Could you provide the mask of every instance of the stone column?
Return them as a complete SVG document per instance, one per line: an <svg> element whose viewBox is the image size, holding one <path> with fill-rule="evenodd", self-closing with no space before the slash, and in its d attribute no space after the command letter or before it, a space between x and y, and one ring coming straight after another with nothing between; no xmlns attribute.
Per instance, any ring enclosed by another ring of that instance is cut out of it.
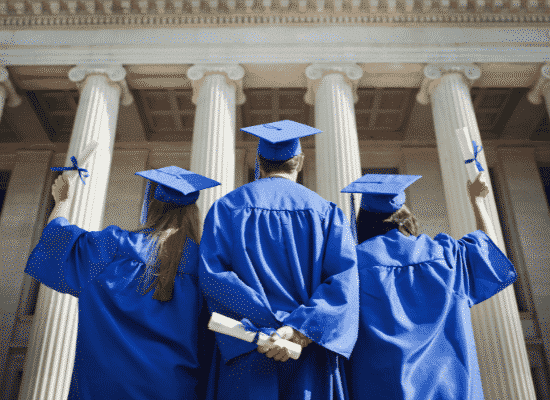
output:
<svg viewBox="0 0 550 400"><path fill-rule="evenodd" d="M546 356L550 355L550 286L548 282L550 267L550 249L548 245L550 234L550 214L546 202L546 195L541 180L533 148L519 147L512 148L498 148L498 153L501 185L503 189L506 212L509 220L514 222L510 224L510 234L516 240L511 240L512 250L518 260L523 266L524 279L528 280L531 291L536 318L540 328L540 338L534 339L542 341Z"/></svg>
<svg viewBox="0 0 550 400"><path fill-rule="evenodd" d="M244 75L244 69L238 65L199 65L192 66L186 74L193 84L193 102L196 106L192 146L191 165L191 171L215 180L221 183L221 185L204 191L197 202L201 215L201 223L214 201L231 191L235 188L235 137L236 105L244 104L245 98L242 88L242 79Z"/></svg>
<svg viewBox="0 0 550 400"><path fill-rule="evenodd" d="M114 144L119 103L130 104L132 100L124 80L126 72L121 66L92 66L77 66L69 71L69 79L78 84L81 93L72 134L66 158L66 165L71 165L70 157L80 155L90 142L95 141L99 144L85 166L91 174L84 185L77 179L73 179L74 191L68 217L69 222L87 230L101 230L102 224ZM74 361L78 320L78 300L70 295L61 294L41 285L31 333L20 395L20 399L61 400L67 398Z"/></svg>
<svg viewBox="0 0 550 400"><path fill-rule="evenodd" d="M459 142L476 141L477 145L482 145L478 127L469 90L471 82L480 77L480 68L471 65L427 65L424 70L425 80L416 100L425 104L431 100L440 163L451 233L457 240L465 234L476 230L475 218L470 203L467 191L467 171ZM484 393L486 399L535 399L535 394L513 287L510 286L497 295L472 308L471 316L474 331ZM492 221L491 238L504 253L504 244L492 190L485 199L485 206ZM477 157L486 171L487 167L484 151ZM460 134L471 136L466 138L458 138L457 129L461 129Z"/></svg>
<svg viewBox="0 0 550 400"><path fill-rule="evenodd" d="M339 193L343 188L355 180L361 177L361 165L355 115L354 104L357 100L356 86L364 71L357 64L312 64L306 68L305 74L308 79L308 90L305 96L305 101L309 104L315 104L315 127L323 131L315 136L316 171L317 179L316 192L324 198L337 204L350 219L350 194ZM356 213L359 207L359 196L356 196Z"/></svg>
<svg viewBox="0 0 550 400"><path fill-rule="evenodd" d="M0 67L0 119L1 119L6 101L7 100L9 107L15 107L21 104L22 100L20 96L16 92L14 87L12 83L9 79L9 75L8 70L4 67Z"/></svg>
<svg viewBox="0 0 550 400"><path fill-rule="evenodd" d="M527 96L528 100L533 104L540 104L542 101L543 96L545 101L545 102L549 116L550 116L550 64L544 64L541 69L541 74L538 80L532 89Z"/></svg>
<svg viewBox="0 0 550 400"><path fill-rule="evenodd" d="M25 276L24 271L27 259L41 232L43 216L43 206L50 162L52 154L51 150L17 151L15 165L12 169L0 219L0 255L0 291L1 295L0 312L0 377L4 376L10 345L13 339L16 320L16 314L19 303ZM0 384L0 393L7 389Z"/></svg>

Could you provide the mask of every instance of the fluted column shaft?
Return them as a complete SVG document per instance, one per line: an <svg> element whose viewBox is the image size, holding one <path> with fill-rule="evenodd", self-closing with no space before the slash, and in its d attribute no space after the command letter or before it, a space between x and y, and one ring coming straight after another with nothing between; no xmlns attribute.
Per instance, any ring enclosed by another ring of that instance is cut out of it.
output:
<svg viewBox="0 0 550 400"><path fill-rule="evenodd" d="M69 73L69 78L79 84L81 93L65 165L71 165L70 156L78 157L93 140L99 145L83 167L89 170L91 176L87 178L84 186L77 177L71 180L72 195L68 215L69 222L87 230L101 230L115 137L115 132L121 94L125 94L124 85L125 70L121 67L82 66L73 68ZM20 398L32 400L43 399L67 399L74 361L78 320L78 300L72 296L56 292L41 285L26 359Z"/></svg>
<svg viewBox="0 0 550 400"><path fill-rule="evenodd" d="M306 68L306 75L310 81L310 88L306 96L306 101L315 103L315 127L323 132L315 135L315 153L317 182L316 191L322 197L337 204L350 219L350 196L339 192L346 186L355 180L361 177L361 166L354 106L355 90L353 81L357 81L362 75L363 71L356 65L352 64L340 66L332 65L313 64ZM356 201L356 212L360 202Z"/></svg>
<svg viewBox="0 0 550 400"><path fill-rule="evenodd" d="M197 202L201 215L201 224L214 201L215 201L235 188L235 148L236 104L244 102L244 98L241 81L244 75L244 69L237 65L220 66L196 65L189 69L187 75L193 81L194 91L193 101L196 105L191 158L191 171L218 181L220 185L202 192Z"/></svg>
<svg viewBox="0 0 550 400"><path fill-rule="evenodd" d="M547 276L550 269L550 249L548 245L548 240L550 233L550 215L549 210L546 206L546 195L539 171L534 148L522 147L498 148L499 165L501 169L500 180L503 191L506 211L510 219L514 221L510 226L510 233L515 240L511 241L511 247L518 262L523 264L522 277L529 282L534 307L546 358L550 353L550 287Z"/></svg>
<svg viewBox="0 0 550 400"><path fill-rule="evenodd" d="M424 72L427 78L435 79L428 86L432 107L437 143L451 233L456 239L477 229L475 219L467 190L468 176L460 143L475 141L478 145L482 144L466 77L472 81L480 76L478 67L467 65L442 68L435 66L427 66ZM471 315L485 399L535 399L535 394L513 287L510 286L496 295L471 309ZM504 253L505 249L492 190L483 202L493 223L487 233ZM485 170L488 170L483 151L478 157ZM423 90L420 91L418 100L422 99ZM459 139L458 135L469 135Z"/></svg>

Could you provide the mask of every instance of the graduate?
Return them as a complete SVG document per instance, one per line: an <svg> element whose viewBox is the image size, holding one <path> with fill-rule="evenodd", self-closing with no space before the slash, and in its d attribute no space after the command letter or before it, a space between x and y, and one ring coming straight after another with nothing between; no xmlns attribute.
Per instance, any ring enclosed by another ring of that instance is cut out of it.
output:
<svg viewBox="0 0 550 400"><path fill-rule="evenodd" d="M39 242L28 259L25 272L52 289L78 297L79 319L76 354L69 395L69 399L89 400L108 399L203 399L212 351L208 351L206 328L208 314L198 287L199 211L195 203L202 189L220 185L216 181L174 166L135 173L148 180L141 221L143 228L132 233L113 225L97 232L89 232L67 222L65 209L70 203L71 189L62 174L54 183L52 191L56 204Z"/></svg>
<svg viewBox="0 0 550 400"><path fill-rule="evenodd" d="M342 357L349 357L356 340L358 325L358 281L355 246L343 212L335 205L295 181L304 161L299 138L320 132L314 128L286 120L241 129L259 137L258 156L260 179L240 187L215 202L206 216L200 250L199 281L210 311L238 320L248 320L252 329L270 333L272 341L280 337L301 345L303 349L298 360L288 359L289 353L277 346L260 346L216 333L216 343L219 350L211 376L214 390L210 397L218 400L245 399L279 400L346 399L346 389L342 379Z"/></svg>
<svg viewBox="0 0 550 400"><path fill-rule="evenodd" d="M423 234L418 236L418 223L405 204L405 189L421 176L367 174L350 185L341 192L362 193L361 206L357 221L358 244L357 248L360 284L360 324L358 341L346 366L350 397L354 399L431 400L464 400L483 399L483 394L473 332L470 317L470 308L494 295L516 281L516 272L510 261L484 232L488 223L479 211L478 200L487 195L488 188L481 173L468 188L476 216L478 230L457 240L442 232L433 239Z"/></svg>

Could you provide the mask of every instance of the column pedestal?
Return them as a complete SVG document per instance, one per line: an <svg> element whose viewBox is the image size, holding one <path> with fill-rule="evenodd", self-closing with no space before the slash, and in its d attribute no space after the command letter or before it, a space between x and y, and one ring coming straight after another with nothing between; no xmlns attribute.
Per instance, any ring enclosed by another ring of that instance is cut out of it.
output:
<svg viewBox="0 0 550 400"><path fill-rule="evenodd" d="M418 96L419 102L426 102L428 95L431 101L439 156L451 233L457 239L470 232L476 230L476 223L467 190L467 171L459 140L464 143L473 139L478 146L482 145L468 85L465 77L472 81L480 77L480 69L473 65L447 65L443 66L429 65L424 70L426 80ZM471 309L471 315L485 399L535 399L535 394L513 287L509 287L496 295ZM491 232L486 232L504 253L505 248L492 191L485 199L485 206L492 220ZM487 168L484 151L477 156L486 172ZM461 135L471 135L467 138L458 138L456 129L461 129Z"/></svg>
<svg viewBox="0 0 550 400"><path fill-rule="evenodd" d="M81 91L78 107L65 165L71 165L70 156L78 157L93 140L100 144L83 167L91 173L84 186L79 179L71 180L72 199L68 218L69 222L89 231L101 230L114 145L116 125L121 94L125 104L132 101L124 84L125 70L121 67L89 66L79 66L70 70L68 78L79 84ZM74 361L78 321L78 298L56 292L41 285L29 342L20 394L20 399L39 400L65 400L68 395Z"/></svg>

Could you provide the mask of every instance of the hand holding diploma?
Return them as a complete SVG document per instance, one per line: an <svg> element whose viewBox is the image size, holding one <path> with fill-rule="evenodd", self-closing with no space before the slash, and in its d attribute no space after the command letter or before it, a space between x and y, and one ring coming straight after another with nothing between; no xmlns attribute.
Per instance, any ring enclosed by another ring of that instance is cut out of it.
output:
<svg viewBox="0 0 550 400"><path fill-rule="evenodd" d="M265 354L267 351L266 357L273 358L277 361L285 361L289 358L297 360L300 356L302 347L304 347L311 342L309 339L302 341L299 335L295 335L296 331L289 327L284 327L280 328L270 336L260 331L256 331L248 329L239 321L224 316L215 312L211 316L208 326L210 330L237 338L251 343L256 340L259 352ZM298 340L304 343L304 346L297 343ZM294 339L288 341L286 338Z"/></svg>
<svg viewBox="0 0 550 400"><path fill-rule="evenodd" d="M270 336L268 341L264 344L258 346L258 352L264 354L269 358L273 358L274 360L283 362L287 361L290 356L288 348L279 345L280 339L284 339L285 341L289 341L298 345L303 348L312 342L311 340L299 332L288 326L283 326Z"/></svg>
<svg viewBox="0 0 550 400"><path fill-rule="evenodd" d="M479 172L474 182L468 181L468 188L469 194L472 199L473 200L478 197L482 198L486 197L489 192L489 188L486 181L486 176L484 172Z"/></svg>
<svg viewBox="0 0 550 400"><path fill-rule="evenodd" d="M70 157L73 164L73 167L55 167L49 168L53 171L63 171L63 173L57 178L52 186L52 195L55 201L55 206L50 215L48 223L58 217L63 217L68 218L68 212L69 202L65 201L71 197L71 181L74 182L78 176L84 185L85 183L83 177L89 177L90 175L86 169L82 168L87 162L98 146L98 142L94 141L91 141L82 152L79 165L76 157Z"/></svg>
<svg viewBox="0 0 550 400"><path fill-rule="evenodd" d="M496 242L497 236L492 224L491 219L484 203L484 198L489 192L489 188L486 182L486 174L478 157L482 150L482 147L477 145L475 141L472 140L467 128L462 128L457 130L457 138L465 161L468 178L467 182L468 190L476 220L477 229L484 231L492 240ZM474 158L469 158L471 154Z"/></svg>

